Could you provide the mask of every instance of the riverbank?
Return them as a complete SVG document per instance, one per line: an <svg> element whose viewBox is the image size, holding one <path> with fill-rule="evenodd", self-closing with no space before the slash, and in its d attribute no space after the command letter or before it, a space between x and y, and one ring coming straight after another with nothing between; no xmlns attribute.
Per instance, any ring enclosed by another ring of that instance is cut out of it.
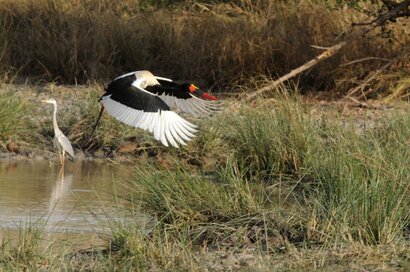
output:
<svg viewBox="0 0 410 272"><path fill-rule="evenodd" d="M132 158L143 160L156 159L160 156L169 154L170 150L154 140L150 133L124 125L107 114L103 114L100 124L94 136L90 139L91 129L95 122L100 110L100 105L98 101L103 92L104 86L99 84L77 86L48 84L39 85L23 84L6 84L2 83L0 91L0 126L0 159L25 160L57 160L58 156L52 142L54 135L52 124L52 107L40 101L52 97L57 98L58 108L57 118L59 126L72 142L76 155L76 160L110 160L127 162ZM405 113L408 107L406 102L395 101L391 103L382 99L363 102L347 99L334 99L325 93L313 93L295 98L300 99L308 112L315 118L328 118L337 120L342 123L353 122L355 127L359 129L374 124L374 121L381 120L385 114L398 113ZM223 123L234 112L235 116L243 109L248 108L252 111L261 111L260 104L266 107L274 109L277 104L288 95L276 94L268 100L260 102L251 101L240 103L235 108L231 108L231 104L238 102L245 94L217 94L225 104L225 111L211 118L199 119L183 113L184 117L199 125L200 129L196 139L187 146L175 151L192 159L192 164L197 164L199 158L191 156L201 148L198 144L203 144L210 139L212 133L217 132L218 123ZM249 92L248 88L242 92Z"/></svg>
<svg viewBox="0 0 410 272"><path fill-rule="evenodd" d="M52 140L54 136L52 124L52 106L42 103L41 100L53 97L58 100L58 109L57 118L60 129L68 136L74 148L77 160L90 160L107 159L124 160L130 155L157 148L161 149L160 145L149 139L150 135L141 131L137 132L132 128L124 126L106 114L104 114L94 137L90 140L91 129L98 115L100 108L98 100L103 92L103 87L97 84L88 86L57 86L52 84L42 85L12 85L2 84L0 95L0 103L2 107L0 111L1 121L0 139L1 137L0 152L3 159L17 159L54 160L58 159Z"/></svg>

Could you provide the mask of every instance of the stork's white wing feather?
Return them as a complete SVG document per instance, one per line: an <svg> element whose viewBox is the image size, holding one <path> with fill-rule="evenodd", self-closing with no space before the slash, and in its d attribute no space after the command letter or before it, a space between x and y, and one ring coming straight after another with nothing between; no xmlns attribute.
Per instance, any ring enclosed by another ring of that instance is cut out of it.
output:
<svg viewBox="0 0 410 272"><path fill-rule="evenodd" d="M155 139L159 140L167 147L168 143L175 147L179 148L178 144L185 145L185 141L190 141L195 136L196 128L197 126L180 117L177 113L167 110L159 110L156 112L145 112L141 110L137 110L122 104L110 98L110 96L103 96L102 101L104 107L108 113L118 120L128 125L147 130L153 134Z"/></svg>
<svg viewBox="0 0 410 272"><path fill-rule="evenodd" d="M222 103L216 101L204 100L195 96L191 94L192 98L188 99L181 99L171 95L162 94L158 96L171 108L176 108L180 109L185 112L193 115L196 117L207 117L221 110Z"/></svg>

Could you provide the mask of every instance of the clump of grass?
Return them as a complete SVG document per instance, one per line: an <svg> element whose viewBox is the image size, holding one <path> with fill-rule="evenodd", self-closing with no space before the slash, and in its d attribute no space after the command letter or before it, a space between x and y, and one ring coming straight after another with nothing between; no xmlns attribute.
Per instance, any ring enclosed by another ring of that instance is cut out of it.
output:
<svg viewBox="0 0 410 272"><path fill-rule="evenodd" d="M403 116L390 119L383 122L377 127L363 133L351 131L336 130L328 134L332 140L316 155L321 159L312 167L315 177L321 186L316 195L316 208L321 211L324 229L322 231L327 235L348 240L358 240L365 243L390 243L403 237L403 233L409 224L409 217L407 211L410 204L407 197L409 190L409 173L406 166L410 158L410 154L404 146L406 141L406 135L409 135L408 126L408 116Z"/></svg>
<svg viewBox="0 0 410 272"><path fill-rule="evenodd" d="M154 227L149 231L142 229L139 223L135 222L126 224L117 221L110 229L109 239L109 243L113 258L110 258L115 268L127 269L132 268L144 271L147 270L159 269L169 271L178 271L182 270L197 271L202 269L207 266L195 255L195 250L189 239L175 236L175 232L171 234L165 228Z"/></svg>
<svg viewBox="0 0 410 272"><path fill-rule="evenodd" d="M294 174L299 175L303 174L304 161L316 144L317 128L309 116L305 111L301 103L298 99L286 96L276 101L272 100L270 105L266 105L257 110L250 108L245 108L238 114L231 116L227 122L222 124L221 130L222 138L224 139L228 149L232 150L233 160L246 167L247 171L262 178L270 176L290 175Z"/></svg>
<svg viewBox="0 0 410 272"><path fill-rule="evenodd" d="M23 102L18 98L14 97L12 93L4 93L0 95L0 139L4 140L9 138L13 136L17 136L20 132L24 130L25 110Z"/></svg>
<svg viewBox="0 0 410 272"><path fill-rule="evenodd" d="M137 169L133 178L129 184L135 191L139 191L142 202L145 209L152 209L161 221L168 224L179 222L183 223L188 222L192 223L199 222L214 222L218 220L227 221L241 216L253 214L258 207L251 193L250 188L242 188L238 190L238 184L233 183L229 183L231 180L226 181L221 184L205 179L200 175L195 174L191 174L183 170L181 165L174 170L158 169L153 166L143 169ZM213 192L212 196L208 192Z"/></svg>
<svg viewBox="0 0 410 272"><path fill-rule="evenodd" d="M128 181L127 186L129 192L139 192L129 199L134 203L140 203L143 211L154 216L162 227L170 233L179 234L184 233L184 237L194 244L209 243L213 244L217 241L233 239L232 237L242 237L237 239L238 244L243 239L251 240L255 243L263 243L265 249L274 250L278 245L271 245L264 235L267 233L283 242L282 235L300 235L297 231L298 223L295 210L289 205L289 212L292 216L286 216L278 201L269 196L271 190L262 184L256 184L249 182L240 167L235 166L233 162L228 162L226 166L220 169L214 177L210 179L195 173L188 173L181 164L171 171L166 169L151 166L146 169L137 169L132 179ZM286 228L287 234L280 232Z"/></svg>
<svg viewBox="0 0 410 272"><path fill-rule="evenodd" d="M9 237L3 238L0 245L0 269L4 269L8 271L29 270L52 270L57 268L62 256L56 253L55 250L54 243L45 239L46 232L45 229L45 222L38 221L34 222L29 221L16 230L18 236L16 240L13 240Z"/></svg>
<svg viewBox="0 0 410 272"><path fill-rule="evenodd" d="M404 99L408 100L408 98L410 94L410 81L409 77L403 76L400 72L400 75L396 75L396 79L395 82L391 88L391 93L384 98L382 102L388 103L398 99Z"/></svg>

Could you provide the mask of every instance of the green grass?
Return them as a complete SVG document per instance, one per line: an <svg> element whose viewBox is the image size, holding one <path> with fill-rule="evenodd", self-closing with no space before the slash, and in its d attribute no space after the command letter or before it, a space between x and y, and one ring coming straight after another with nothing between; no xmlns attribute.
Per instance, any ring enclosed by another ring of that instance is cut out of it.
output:
<svg viewBox="0 0 410 272"><path fill-rule="evenodd" d="M5 239L1 246L2 254L1 264L6 269L21 268L52 270L62 264L72 270L91 269L114 270L129 269L150 270L155 269L201 271L205 269L245 269L265 270L274 267L280 270L361 268L366 269L396 269L405 271L409 266L408 236L410 224L408 211L410 207L409 190L410 181L408 140L410 136L410 118L406 110L398 109L378 112L353 110L350 115L336 113L336 107L324 108L308 104L298 95L288 95L281 93L270 99L264 99L236 110L228 110L211 119L201 120L201 130L194 142L178 150L151 147L158 159L137 164L131 177L122 184L127 194L121 195L127 202L136 220L111 221L106 237L106 249L83 252L69 247L53 253L54 243L42 243L44 229L37 232L30 228L20 230L21 234L17 244ZM62 103L59 122L63 130L67 131L79 148L98 112L98 87L78 95L86 98L71 106ZM101 145L115 145L138 133L106 116L97 135ZM51 122L48 115L42 117L38 108L37 116L30 121L34 131L46 139L50 138ZM137 222L142 212L150 220L146 225ZM138 160L145 155L135 153L133 158ZM28 103L30 110L35 110L34 104ZM53 90L53 96L64 94ZM35 125L40 119L42 125Z"/></svg>
<svg viewBox="0 0 410 272"><path fill-rule="evenodd" d="M317 208L324 216L325 227L322 231L331 236L335 235L346 240L359 240L365 243L388 243L404 237L409 224L408 208L410 203L408 198L409 188L409 172L406 165L410 158L410 153L405 146L406 138L409 132L407 128L409 120L408 115L392 117L378 124L376 128L365 131L355 133L337 130L337 134L333 134L331 144L327 144L317 156L322 159L312 167L313 174L320 184L320 188L317 193Z"/></svg>
<svg viewBox="0 0 410 272"><path fill-rule="evenodd" d="M314 205L312 213L318 223L322 219L324 238L328 236L337 239L359 241L370 244L390 242L404 237L409 224L409 217L407 211L409 207L409 172L406 166L410 159L406 142L409 132L409 119L406 114L389 116L381 120L369 120L367 125L375 128L359 129L348 120L314 120L307 112L303 113L303 106L297 101L291 102L280 100L281 105L276 105L274 115L264 109L262 115L266 119L254 118L252 114L242 119L243 125L237 126L237 131L243 138L235 137L232 147L237 146L234 154L239 161L245 160L245 165L256 172L266 169L271 169L268 173L277 176L285 175L290 171L293 177L300 178L301 193L306 194ZM263 146L267 146L267 137L271 140L270 152L266 155ZM247 143L246 147L253 147L248 150L238 149L239 142ZM254 146L259 146L260 153L255 151ZM250 125L253 119L259 126ZM279 167L281 162L286 167ZM246 162L250 158L251 163Z"/></svg>
<svg viewBox="0 0 410 272"><path fill-rule="evenodd" d="M37 270L50 271L57 268L62 259L57 253L57 248L55 243L46 239L46 232L45 228L46 222L41 219L35 222L29 221L21 224L17 230L18 231L9 231L9 233L14 233L9 236L4 235L8 230L2 230L3 237L0 246L0 269L7 271Z"/></svg>
<svg viewBox="0 0 410 272"><path fill-rule="evenodd" d="M272 175L276 176L283 175L303 174L304 159L310 155L312 149L316 148L317 133L319 128L320 123L315 124L305 112L302 105L298 102L285 97L270 107L265 107L259 110L245 107L239 114L229 116L227 122L220 124L221 135L228 148L232 150L232 159L240 165L245 167L247 172L251 174L258 175L262 178Z"/></svg>
<svg viewBox="0 0 410 272"><path fill-rule="evenodd" d="M11 137L15 137L25 129L25 125L24 121L25 111L23 102L19 99L15 97L12 93L5 93L0 95L0 140L5 140Z"/></svg>
<svg viewBox="0 0 410 272"><path fill-rule="evenodd" d="M180 162L168 169L153 165L145 169L136 169L134 176L127 184L128 191L133 192L131 203L140 203L143 211L157 219L159 229L175 239L188 240L190 244L216 246L223 241L240 241L239 243L231 242L235 246L243 245L254 246L264 254L281 251L289 243L300 249L321 243L323 250L330 250L335 245L351 246L359 244L371 248L380 245L404 245L408 234L409 220L409 172L406 166L410 158L406 143L409 132L409 117L405 114L396 113L382 119L371 119L364 128L354 125L349 118L328 118L325 114L314 117L310 108L297 98L282 97L272 102L273 107L247 108L226 118L217 118L221 123L216 134L223 139L218 151L226 153L214 174L205 176ZM236 240L231 237L241 237Z"/></svg>

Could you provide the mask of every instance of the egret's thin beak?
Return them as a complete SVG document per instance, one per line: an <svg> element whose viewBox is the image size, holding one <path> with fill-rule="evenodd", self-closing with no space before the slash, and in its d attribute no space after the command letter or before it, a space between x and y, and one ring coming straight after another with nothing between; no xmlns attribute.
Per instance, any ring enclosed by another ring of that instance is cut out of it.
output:
<svg viewBox="0 0 410 272"><path fill-rule="evenodd" d="M46 103L48 103L48 100L41 100L41 102Z"/></svg>
<svg viewBox="0 0 410 272"><path fill-rule="evenodd" d="M91 134L89 138L89 142L91 140L98 125L100 119L104 110L104 106L101 106L101 109L98 117L96 122L94 126Z"/></svg>

